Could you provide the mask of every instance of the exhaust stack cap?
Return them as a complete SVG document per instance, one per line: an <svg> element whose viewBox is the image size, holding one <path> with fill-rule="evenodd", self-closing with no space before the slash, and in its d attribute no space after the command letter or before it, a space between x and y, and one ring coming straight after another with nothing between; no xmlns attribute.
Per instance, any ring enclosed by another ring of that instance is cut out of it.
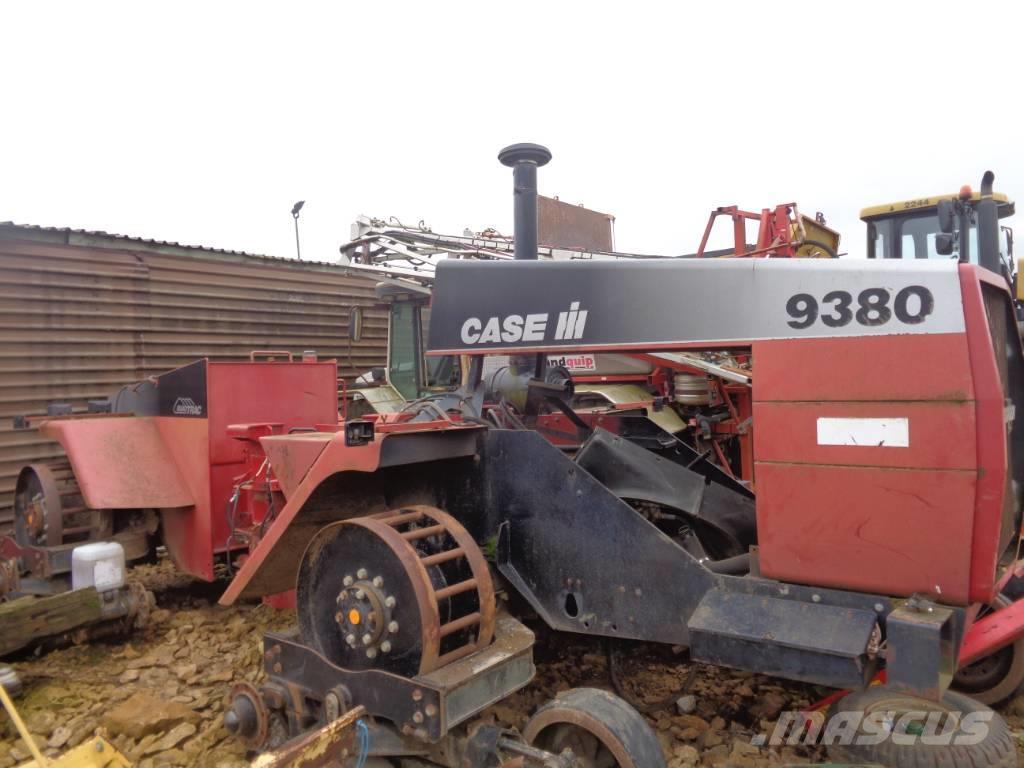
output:
<svg viewBox="0 0 1024 768"><path fill-rule="evenodd" d="M552 158L552 154L549 149L541 145L533 143L518 143L507 146L499 152L498 159L504 165L513 167L521 163L531 163L539 167L547 164Z"/></svg>

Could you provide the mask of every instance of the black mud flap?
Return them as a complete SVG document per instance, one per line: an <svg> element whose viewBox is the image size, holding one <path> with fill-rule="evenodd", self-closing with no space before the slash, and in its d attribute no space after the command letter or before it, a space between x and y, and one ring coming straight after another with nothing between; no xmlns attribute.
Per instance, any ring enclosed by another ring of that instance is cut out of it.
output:
<svg viewBox="0 0 1024 768"><path fill-rule="evenodd" d="M705 476L649 451L626 439L598 427L590 436L576 455L576 463L585 470L619 498L652 503L679 511L691 519L702 541L711 542L719 557L729 557L745 553L756 541L756 514L754 501L746 495L708 480Z"/></svg>

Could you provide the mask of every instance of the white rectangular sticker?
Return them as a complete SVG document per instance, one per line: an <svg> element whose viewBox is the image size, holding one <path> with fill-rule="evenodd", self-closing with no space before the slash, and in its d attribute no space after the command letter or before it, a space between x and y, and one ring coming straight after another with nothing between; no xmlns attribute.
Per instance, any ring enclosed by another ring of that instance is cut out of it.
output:
<svg viewBox="0 0 1024 768"><path fill-rule="evenodd" d="M875 447L909 447L909 418L823 418L817 418L817 444L822 445Z"/></svg>

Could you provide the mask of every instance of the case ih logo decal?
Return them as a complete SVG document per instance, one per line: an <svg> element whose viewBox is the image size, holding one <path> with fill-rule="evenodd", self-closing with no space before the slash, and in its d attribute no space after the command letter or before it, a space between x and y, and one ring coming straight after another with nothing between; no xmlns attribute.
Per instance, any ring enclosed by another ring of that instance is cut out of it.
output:
<svg viewBox="0 0 1024 768"><path fill-rule="evenodd" d="M175 400L172 410L174 415L185 416L202 416L202 407L194 402L191 398L185 397L180 397Z"/></svg>
<svg viewBox="0 0 1024 768"><path fill-rule="evenodd" d="M542 342L546 340L551 313L537 313L524 315L513 314L503 317L495 316L485 319L470 317L461 325L461 341L466 344L476 344L530 342ZM588 310L580 310L580 301L572 301L568 311L558 312L555 325L553 340L573 340L582 338L588 314Z"/></svg>

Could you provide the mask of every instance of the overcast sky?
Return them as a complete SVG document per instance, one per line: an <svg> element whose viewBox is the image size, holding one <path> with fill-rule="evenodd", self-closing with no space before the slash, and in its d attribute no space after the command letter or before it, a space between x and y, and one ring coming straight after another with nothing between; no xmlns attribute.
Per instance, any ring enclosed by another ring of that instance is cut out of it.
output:
<svg viewBox="0 0 1024 768"><path fill-rule="evenodd" d="M333 261L357 214L426 221L438 232L460 233L465 227L511 230L511 172L496 162L497 151L509 142L534 141L550 146L555 159L540 172L540 192L615 214L618 249L673 254L695 250L710 208L733 203L755 209L795 200L806 213L821 210L842 234L844 251L864 254L858 211L864 205L955 190L993 169L998 189L1023 198L1021 3L852 2L770 3L542 3L74 3L6 2L0 8L2 90L0 220L92 229L283 256L295 255L290 206L305 198L301 229L304 258Z"/></svg>

